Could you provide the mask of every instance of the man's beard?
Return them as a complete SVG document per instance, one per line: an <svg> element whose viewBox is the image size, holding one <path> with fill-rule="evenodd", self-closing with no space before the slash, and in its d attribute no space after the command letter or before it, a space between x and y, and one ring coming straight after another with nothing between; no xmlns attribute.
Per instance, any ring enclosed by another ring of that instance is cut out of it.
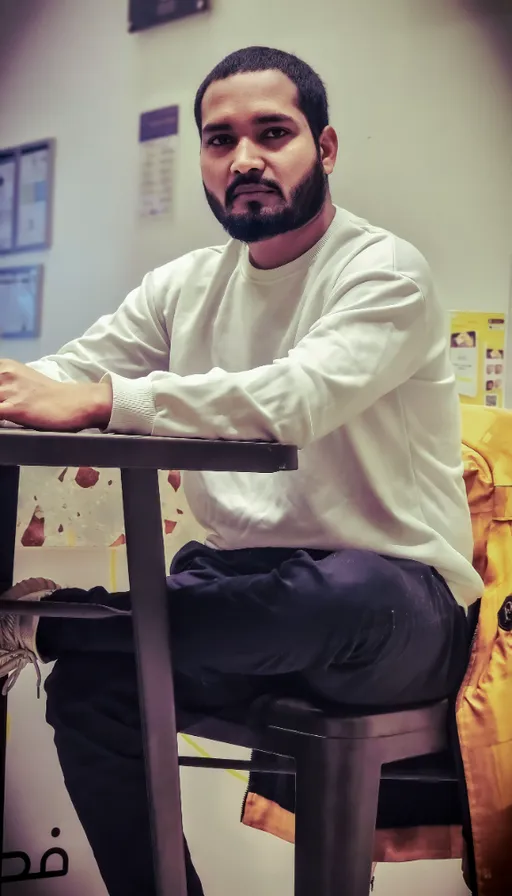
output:
<svg viewBox="0 0 512 896"><path fill-rule="evenodd" d="M246 243L256 243L303 227L319 214L324 204L328 188L328 178L324 171L321 161L317 158L311 169L293 191L289 202L283 208L274 210L264 207L260 200L248 201L248 211L240 214L231 213L233 192L238 186L260 183L260 178L253 175L239 176L228 191L225 208L217 198L203 184L208 203L214 215L231 237ZM267 181L261 181L264 186L275 186ZM279 190L278 185L274 187Z"/></svg>

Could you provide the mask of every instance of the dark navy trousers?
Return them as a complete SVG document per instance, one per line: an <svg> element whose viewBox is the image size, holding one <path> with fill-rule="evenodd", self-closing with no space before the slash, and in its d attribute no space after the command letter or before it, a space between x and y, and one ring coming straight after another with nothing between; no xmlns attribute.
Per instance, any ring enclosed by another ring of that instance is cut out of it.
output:
<svg viewBox="0 0 512 896"><path fill-rule="evenodd" d="M392 559L350 548L334 552L273 548L218 551L193 542L177 553L167 582L172 609L172 629L178 726L184 729L188 712L242 711L263 694L299 694L313 700L316 696L346 705L395 707L454 695L462 679L467 661L468 633L466 617L437 571L413 561ZM122 616L103 620L42 618L38 630L38 647L42 657L57 661L47 681L47 720L54 728L56 746L68 791L89 840L110 896L154 896L154 889L131 618ZM52 595L51 600L97 602L128 609L130 593L110 594L100 587L87 591L67 588ZM187 851L188 888L190 896L204 893Z"/></svg>

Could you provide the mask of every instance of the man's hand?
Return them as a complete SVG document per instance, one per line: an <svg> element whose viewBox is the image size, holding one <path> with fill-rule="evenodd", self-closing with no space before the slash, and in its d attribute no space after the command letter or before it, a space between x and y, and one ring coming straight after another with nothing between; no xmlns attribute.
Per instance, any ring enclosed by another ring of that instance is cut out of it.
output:
<svg viewBox="0 0 512 896"><path fill-rule="evenodd" d="M109 383L64 383L58 382L23 364L13 360L0 360L0 419L39 430L67 431L77 431L88 428L102 428L108 425L112 410L112 390Z"/></svg>

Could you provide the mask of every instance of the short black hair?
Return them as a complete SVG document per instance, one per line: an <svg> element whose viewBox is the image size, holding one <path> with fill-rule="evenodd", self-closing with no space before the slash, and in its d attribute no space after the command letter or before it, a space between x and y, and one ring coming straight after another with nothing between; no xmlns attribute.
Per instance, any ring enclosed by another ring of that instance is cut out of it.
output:
<svg viewBox="0 0 512 896"><path fill-rule="evenodd" d="M267 47L253 46L233 52L218 63L202 83L197 92L194 105L195 120L200 134L202 130L202 101L209 86L216 81L241 73L277 70L286 75L295 85L298 91L298 106L305 116L317 145L322 132L329 123L328 99L326 89L319 75L306 63L294 55L283 51Z"/></svg>

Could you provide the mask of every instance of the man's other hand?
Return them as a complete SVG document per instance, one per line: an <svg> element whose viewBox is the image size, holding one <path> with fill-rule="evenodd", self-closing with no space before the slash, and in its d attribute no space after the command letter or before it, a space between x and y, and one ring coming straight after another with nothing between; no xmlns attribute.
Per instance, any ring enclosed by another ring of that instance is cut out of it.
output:
<svg viewBox="0 0 512 896"><path fill-rule="evenodd" d="M88 428L103 428L107 426L112 412L112 390L109 383L60 383L17 361L0 359L0 419L31 428L42 430L65 431L77 431Z"/></svg>

